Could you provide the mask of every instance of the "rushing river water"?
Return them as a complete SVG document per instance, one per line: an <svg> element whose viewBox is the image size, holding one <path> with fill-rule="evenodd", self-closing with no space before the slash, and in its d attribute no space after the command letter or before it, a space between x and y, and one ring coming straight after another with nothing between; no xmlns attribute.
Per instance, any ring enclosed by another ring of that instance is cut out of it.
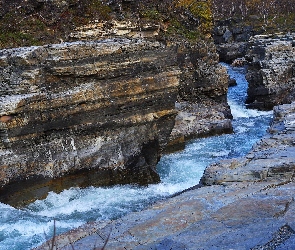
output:
<svg viewBox="0 0 295 250"><path fill-rule="evenodd" d="M162 157L158 167L161 178L161 183L142 187L127 185L122 185L106 188L99 188L91 187L83 189L75 188L68 189L58 194L50 192L46 199L37 201L22 209L16 209L8 205L0 203L0 250L23 250L32 248L43 242L52 235L54 219L56 220L57 233L64 232L90 221L115 219L133 211L139 211L155 201L198 184L206 166L215 161L226 158L231 158L245 155L256 141L264 135L271 118L272 112L261 112L254 110L247 110L244 104L246 96L247 83L244 76L244 69L232 68L225 64L231 77L236 79L238 86L229 88L228 99L234 118L233 122L234 130L233 134L224 135L190 141L186 146L185 150Z"/></svg>

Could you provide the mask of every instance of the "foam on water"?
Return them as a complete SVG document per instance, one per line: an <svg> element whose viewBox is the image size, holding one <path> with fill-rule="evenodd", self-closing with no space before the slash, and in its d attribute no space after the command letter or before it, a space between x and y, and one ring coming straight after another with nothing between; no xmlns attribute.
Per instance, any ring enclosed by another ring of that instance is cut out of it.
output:
<svg viewBox="0 0 295 250"><path fill-rule="evenodd" d="M256 110L251 109L247 109L245 105L241 105L239 104L234 100L229 100L228 103L230 105L232 114L234 119L237 119L241 117L247 118L251 117L268 116L272 114L272 111L267 111L269 112Z"/></svg>
<svg viewBox="0 0 295 250"><path fill-rule="evenodd" d="M232 68L224 64L232 78L236 79L238 87L230 87L228 97L234 118L233 125L235 133L194 140L189 142L183 151L163 156L157 167L159 173L161 177L161 183L142 187L131 185L121 185L105 188L88 187L84 189L76 188L71 188L58 194L51 192L46 199L37 201L22 209L16 209L10 206L0 203L0 250L26 250L38 245L51 236L53 231L53 221L56 220L57 234L79 226L89 221L94 221L115 219L133 211L138 211L158 200L174 194L198 184L205 168L211 163L225 158L238 157L247 153L255 142L264 134L271 118L270 112L264 112L253 110L247 110L244 104L246 96L247 84L244 69L238 68Z"/></svg>

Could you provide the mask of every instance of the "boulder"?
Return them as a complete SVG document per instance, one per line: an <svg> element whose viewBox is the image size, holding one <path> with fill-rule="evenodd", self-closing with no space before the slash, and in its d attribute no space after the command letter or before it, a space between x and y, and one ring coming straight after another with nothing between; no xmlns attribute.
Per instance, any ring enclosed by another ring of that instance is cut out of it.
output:
<svg viewBox="0 0 295 250"><path fill-rule="evenodd" d="M235 79L231 78L230 78L228 82L229 87L237 86L237 83Z"/></svg>
<svg viewBox="0 0 295 250"><path fill-rule="evenodd" d="M253 27L241 24L240 20L234 19L230 19L228 20L218 20L215 22L215 26L213 30L213 38L216 45L217 51L220 57L220 61L228 63L232 63L235 59L245 57L248 47L248 42L251 37L254 34Z"/></svg>
<svg viewBox="0 0 295 250"><path fill-rule="evenodd" d="M216 45L218 53L219 53L220 61L228 63L232 63L235 59L239 58L243 58L246 54L248 47L248 43L246 42L235 42L233 43L227 43Z"/></svg>

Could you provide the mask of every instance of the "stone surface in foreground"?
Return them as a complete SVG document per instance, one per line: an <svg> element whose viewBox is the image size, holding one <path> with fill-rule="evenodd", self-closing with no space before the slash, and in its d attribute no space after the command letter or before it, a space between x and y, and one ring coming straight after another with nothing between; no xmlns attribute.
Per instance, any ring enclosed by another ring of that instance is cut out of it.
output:
<svg viewBox="0 0 295 250"><path fill-rule="evenodd" d="M294 120L295 116L295 101L291 104L287 104L274 107L274 118L268 134L258 142L248 154L243 158L224 160L210 166L206 169L202 178L202 182L207 185L218 184L222 184L230 182L245 181L271 181L276 180L281 181L292 180L294 176L295 166L295 124Z"/></svg>
<svg viewBox="0 0 295 250"><path fill-rule="evenodd" d="M216 185L189 191L178 196L156 204L144 211L130 214L113 222L92 223L63 235L57 237L56 242L58 249L72 249L69 243L69 239L75 241L73 245L75 249L92 249L93 246L102 247L104 243L100 236L105 239L110 234L106 249L216 249L248 249L269 244L288 243L295 235L292 228L295 228L295 206L294 199L295 187L294 183L263 182L259 183L249 182L251 183L233 183L227 186ZM276 234L280 233L280 229L288 226L289 235L280 242L274 238ZM48 245L45 244L37 249L48 249Z"/></svg>

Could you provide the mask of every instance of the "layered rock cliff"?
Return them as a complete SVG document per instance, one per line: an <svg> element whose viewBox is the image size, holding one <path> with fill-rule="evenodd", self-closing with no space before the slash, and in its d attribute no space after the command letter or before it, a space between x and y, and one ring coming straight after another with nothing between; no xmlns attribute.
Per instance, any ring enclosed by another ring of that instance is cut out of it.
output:
<svg viewBox="0 0 295 250"><path fill-rule="evenodd" d="M0 167L1 202L16 199L21 189L23 197L29 196L37 189L41 197L50 189L57 190L74 185L84 186L89 185L101 185L119 183L138 183L142 184L160 181L154 168L167 141L174 124L176 113L174 107L178 89L180 71L177 66L176 54L173 47L166 47L158 42L153 42L137 39L111 39L97 42L81 42L6 50L0 52L1 77L0 114L1 137L0 152ZM74 174L65 179L51 180L65 175ZM15 193L15 197L11 196L7 189ZM22 185L18 182L25 180L27 184ZM31 187L32 180L37 186Z"/></svg>
<svg viewBox="0 0 295 250"><path fill-rule="evenodd" d="M183 142L189 139L225 133L232 133L232 127L231 121L232 117L229 105L227 103L228 77L225 67L219 65L219 58L213 43L204 44L203 42L198 44L192 45L189 48L185 47L178 50L178 63L182 73L180 78L179 95L176 104L176 108L178 112L175 125L172 131L169 146L178 146Z"/></svg>
<svg viewBox="0 0 295 250"><path fill-rule="evenodd" d="M168 152L184 148L185 141L195 138L225 133L230 133L233 131L231 121L232 117L229 105L227 103L228 76L225 68L219 64L220 59L213 40L209 37L200 39L194 32L199 23L197 18L192 18L192 13L187 9L181 11L176 9L175 13L170 24L159 20L148 20L144 19L136 20L114 20L94 23L85 25L78 28L70 34L70 39L86 40L90 40L95 38L104 39L110 36L134 38L145 38L151 40L157 40L162 42L168 46L175 46L176 50L177 64L181 71L178 96L175 107L178 113L175 122L175 126L172 131L166 151ZM153 9L157 15L157 19L162 15L161 11L169 15L163 7L168 3L154 3L153 8L159 9L159 12ZM137 1L131 1L129 4L134 5ZM123 9L127 3L122 2ZM198 6L198 2L190 4ZM193 39L188 39L189 34Z"/></svg>
<svg viewBox="0 0 295 250"><path fill-rule="evenodd" d="M138 183L143 184L160 181L154 168L162 153L183 147L185 140L196 137L232 132L231 115L226 99L228 80L225 68L218 64L219 58L212 40L207 34L211 24L209 2L202 1L190 4L186 1L176 2L134 1L89 1L64 1L12 2L1 9L2 21L1 25L6 25L5 19L20 14L14 18L29 21L34 28L28 32L26 21L21 21L20 27L5 27L6 32L23 32L32 34L39 39L39 35L48 35L41 44L45 41L60 41L60 44L4 50L0 52L1 107L0 111L1 133L0 155L1 171L0 179L2 201L9 202L8 198L17 202L18 198L35 196L38 189L42 198L50 190L58 191L70 186L105 185L121 183ZM55 16L49 11L58 9ZM70 22L62 25L62 18ZM12 46L6 42L1 46ZM18 182L29 179L20 185ZM24 39L24 44L30 42ZM33 180L36 186L31 186Z"/></svg>
<svg viewBox="0 0 295 250"><path fill-rule="evenodd" d="M214 34L215 40L217 44L217 50L221 60L230 63L234 66L247 66L247 79L249 83L247 92L248 96L246 101L247 107L262 110L271 110L274 106L286 103L290 103L295 100L294 79L294 60L295 56L294 49L294 34L290 33L284 35L280 34L258 35L251 37L254 33L249 26L245 31L243 28L232 27L231 32L227 27L229 26L223 26L219 23L220 26L216 26ZM225 40L226 34L232 38ZM237 35L237 32L245 32Z"/></svg>

